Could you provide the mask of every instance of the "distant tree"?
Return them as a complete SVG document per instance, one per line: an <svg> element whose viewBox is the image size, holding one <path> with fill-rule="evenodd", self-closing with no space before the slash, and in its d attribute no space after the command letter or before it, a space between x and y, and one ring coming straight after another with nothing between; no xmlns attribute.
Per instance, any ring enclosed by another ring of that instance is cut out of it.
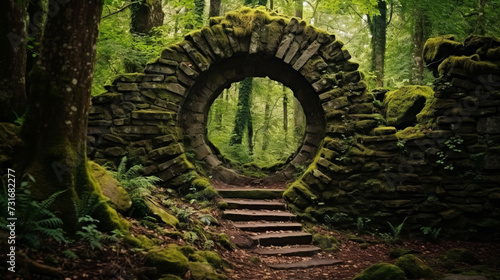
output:
<svg viewBox="0 0 500 280"><path fill-rule="evenodd" d="M155 27L163 25L164 19L164 13L162 9L162 0L151 0L147 1L138 2L131 7L132 15L131 28L131 32L138 33L143 33L147 34Z"/></svg>

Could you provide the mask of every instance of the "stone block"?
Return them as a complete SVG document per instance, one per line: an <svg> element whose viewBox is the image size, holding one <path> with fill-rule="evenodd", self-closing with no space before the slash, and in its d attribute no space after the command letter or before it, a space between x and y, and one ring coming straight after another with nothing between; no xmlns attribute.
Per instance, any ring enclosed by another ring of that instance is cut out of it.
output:
<svg viewBox="0 0 500 280"><path fill-rule="evenodd" d="M172 145L165 147L159 148L151 151L148 155L150 159L155 160L156 160L182 154L184 151L183 145L179 144L172 144Z"/></svg>
<svg viewBox="0 0 500 280"><path fill-rule="evenodd" d="M478 123L477 124L477 132L480 134L495 134L500 133L500 116L490 116L492 117L483 118L479 119Z"/></svg>
<svg viewBox="0 0 500 280"><path fill-rule="evenodd" d="M383 205L388 208L408 208L412 206L412 204L411 200L388 200L383 202Z"/></svg>

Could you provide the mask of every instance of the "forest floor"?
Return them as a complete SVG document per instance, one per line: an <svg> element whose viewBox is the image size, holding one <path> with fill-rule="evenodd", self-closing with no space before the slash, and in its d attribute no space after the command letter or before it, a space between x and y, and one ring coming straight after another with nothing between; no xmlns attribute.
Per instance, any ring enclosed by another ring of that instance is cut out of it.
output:
<svg viewBox="0 0 500 280"><path fill-rule="evenodd" d="M500 243L490 243L450 240L440 240L434 242L406 237L402 237L398 242L390 242L376 234L356 234L356 232L335 230L321 225L305 224L309 231L335 237L339 243L336 251L322 252L310 257L261 257L244 248L251 245L248 237L242 232L235 229L230 222L222 220L219 209L212 207L210 213L219 220L219 225L206 226L205 231L215 233L226 233L239 248L229 251L217 243L212 250L216 251L226 260L228 265L223 271L229 279L253 280L257 279L316 280L325 279L348 280L375 263L384 262L393 263L397 260L391 259L390 254L395 248L404 248L412 250L437 273L440 280L445 273L460 273L474 271L488 275L490 280L500 279ZM153 268L144 267L145 249L138 248L121 238L114 242L102 242L102 249L90 248L89 243L81 240L67 244L46 241L44 250L38 251L19 249L18 256L27 256L29 261L20 261L16 273L8 273L6 279L146 279L155 279L148 276ZM174 233L178 231L171 228L149 228L139 221L127 217L130 223L132 236L145 236L154 241L160 248L172 243L186 245L185 241L181 238L185 230L179 230L180 234L165 234L170 232ZM305 269L283 270L271 269L267 264L307 260L312 258L319 259L327 258L342 260L341 264ZM453 248L463 248L473 253L480 262L480 266L462 263L448 264L442 261L443 254ZM195 208L195 211L200 210L196 203L178 202ZM190 244L201 250L202 244ZM43 276L31 274L38 270ZM188 275L182 279L190 279Z"/></svg>

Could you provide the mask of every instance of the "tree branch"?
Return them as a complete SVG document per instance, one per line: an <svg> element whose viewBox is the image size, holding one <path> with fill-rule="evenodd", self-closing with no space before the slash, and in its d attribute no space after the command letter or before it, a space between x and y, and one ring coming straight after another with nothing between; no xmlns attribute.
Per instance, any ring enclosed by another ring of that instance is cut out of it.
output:
<svg viewBox="0 0 500 280"><path fill-rule="evenodd" d="M391 9L389 19L387 23L386 22L386 26L387 26L391 23L393 15L394 6L394 2L395 1L391 0L390 9Z"/></svg>
<svg viewBox="0 0 500 280"><path fill-rule="evenodd" d="M102 17L101 16L101 20L111 16L120 12L124 10L132 5L137 4L143 2L141 1L134 1L136 2L132 2L128 4L114 12L108 14Z"/></svg>

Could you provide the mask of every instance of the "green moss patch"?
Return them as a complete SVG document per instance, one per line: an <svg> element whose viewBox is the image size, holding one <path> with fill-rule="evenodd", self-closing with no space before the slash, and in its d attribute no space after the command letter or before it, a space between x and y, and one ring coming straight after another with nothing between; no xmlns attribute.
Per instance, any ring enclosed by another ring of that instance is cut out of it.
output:
<svg viewBox="0 0 500 280"><path fill-rule="evenodd" d="M171 247L167 249L159 249L150 251L146 256L144 261L146 266L156 267L159 274L165 274L169 273L180 274L185 274L190 268L188 258L179 251Z"/></svg>
<svg viewBox="0 0 500 280"><path fill-rule="evenodd" d="M397 266L387 263L379 263L371 266L354 277L352 280L389 280L387 279L394 280L406 280L405 272Z"/></svg>
<svg viewBox="0 0 500 280"><path fill-rule="evenodd" d="M499 65L488 61L481 61L479 55L475 54L470 56L451 56L447 58L439 65L438 70L439 74L443 75L448 72L455 68L463 69L467 71L468 73L473 74L477 74L494 72L500 69Z"/></svg>
<svg viewBox="0 0 500 280"><path fill-rule="evenodd" d="M192 262L188 264L188 265L191 275L190 279L195 280L224 280L228 278L223 275L218 273L208 264L203 263L199 262Z"/></svg>
<svg viewBox="0 0 500 280"><path fill-rule="evenodd" d="M424 60L428 65L434 62L436 62L456 53L461 49L463 45L461 43L454 41L454 35L446 35L442 36L428 39L424 46Z"/></svg>
<svg viewBox="0 0 500 280"><path fill-rule="evenodd" d="M433 89L426 86L414 86L405 86L399 89L388 92L384 101L387 125L395 126L401 128L416 123L426 123L432 120L434 113L432 109L432 106L435 101Z"/></svg>
<svg viewBox="0 0 500 280"><path fill-rule="evenodd" d="M423 278L426 279L430 279L434 278L434 271L421 260L414 255L410 254L406 254L399 258L395 265L402 269L406 273L407 278L412 279L419 279Z"/></svg>

